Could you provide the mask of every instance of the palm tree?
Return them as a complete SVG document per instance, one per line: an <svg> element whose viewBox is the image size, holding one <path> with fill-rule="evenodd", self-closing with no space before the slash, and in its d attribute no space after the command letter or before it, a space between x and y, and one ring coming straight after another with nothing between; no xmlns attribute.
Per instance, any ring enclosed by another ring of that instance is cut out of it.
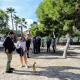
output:
<svg viewBox="0 0 80 80"><path fill-rule="evenodd" d="M6 12L10 14L11 19L12 23L12 27L14 31L14 29L13 18L13 13L15 13L15 9L14 9L11 7L7 8L7 11Z"/></svg>
<svg viewBox="0 0 80 80"><path fill-rule="evenodd" d="M15 24L16 30L16 34L18 34L17 31L18 33L18 29L17 29L19 24L21 23L21 20L18 16L14 15Z"/></svg>
<svg viewBox="0 0 80 80"><path fill-rule="evenodd" d="M20 25L21 31L21 35L23 35L23 28L27 28L26 24L27 26L27 21L26 23L25 18L22 18L21 21L21 27Z"/></svg>

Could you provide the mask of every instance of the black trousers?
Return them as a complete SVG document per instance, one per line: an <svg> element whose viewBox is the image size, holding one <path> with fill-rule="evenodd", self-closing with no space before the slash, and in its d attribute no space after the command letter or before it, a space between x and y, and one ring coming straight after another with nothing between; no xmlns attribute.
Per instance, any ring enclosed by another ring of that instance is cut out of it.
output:
<svg viewBox="0 0 80 80"><path fill-rule="evenodd" d="M25 47L27 48L27 56L29 59L29 46Z"/></svg>
<svg viewBox="0 0 80 80"><path fill-rule="evenodd" d="M33 48L34 54L37 54L38 53L38 49L37 46L34 46Z"/></svg>
<svg viewBox="0 0 80 80"><path fill-rule="evenodd" d="M47 52L50 52L50 45L47 45Z"/></svg>
<svg viewBox="0 0 80 80"><path fill-rule="evenodd" d="M55 45L53 45L52 47L53 49L54 54L55 52Z"/></svg>

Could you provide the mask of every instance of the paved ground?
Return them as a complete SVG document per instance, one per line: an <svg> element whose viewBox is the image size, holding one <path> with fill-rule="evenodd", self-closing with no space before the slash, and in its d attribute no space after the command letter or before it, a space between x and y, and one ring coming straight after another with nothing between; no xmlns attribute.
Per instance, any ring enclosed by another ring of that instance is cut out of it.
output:
<svg viewBox="0 0 80 80"><path fill-rule="evenodd" d="M6 56L4 53L4 52L1 51L0 54L0 80L80 80L80 50L78 48L74 48L76 49L75 51L73 46L72 49L71 47L68 54L68 58L67 59L63 59L62 56L62 51L60 50L59 52L59 50L55 53L57 54L51 53L46 53L44 52L40 54L30 54L31 56L30 60L29 58L28 61L29 68L20 68L20 63L19 56L18 54L14 54L13 57L12 64L11 64L15 69L14 73L11 74L5 73L6 61L7 61ZM36 65L36 69L38 74L33 74L32 71L32 65L34 62L35 60L37 64Z"/></svg>

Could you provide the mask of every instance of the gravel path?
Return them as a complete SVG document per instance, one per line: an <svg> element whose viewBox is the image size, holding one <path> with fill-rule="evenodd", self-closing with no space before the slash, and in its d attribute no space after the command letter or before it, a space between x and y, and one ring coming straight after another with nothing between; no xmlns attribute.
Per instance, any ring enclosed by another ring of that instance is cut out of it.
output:
<svg viewBox="0 0 80 80"><path fill-rule="evenodd" d="M11 64L15 69L16 70L12 73L11 74L5 73L6 61L7 61L6 56L4 53L5 52L0 52L0 80L80 80L80 56L79 51L77 56L75 55L68 55L68 58L66 59L64 59L60 56L62 55L56 55L51 53L47 54L48 53L35 54L31 54L31 58L28 59L28 62L29 68L24 68L26 67L22 68L21 69L20 64L19 55L18 54L14 54L13 57L12 64ZM36 66L37 73L35 74L33 74L32 70L32 66L35 61L37 63Z"/></svg>

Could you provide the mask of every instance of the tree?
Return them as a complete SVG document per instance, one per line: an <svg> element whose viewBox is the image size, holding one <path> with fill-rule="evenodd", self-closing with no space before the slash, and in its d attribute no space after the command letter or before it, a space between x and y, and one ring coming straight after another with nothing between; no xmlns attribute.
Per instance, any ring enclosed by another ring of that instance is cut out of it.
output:
<svg viewBox="0 0 80 80"><path fill-rule="evenodd" d="M7 34L5 29L9 29L8 28L8 15L2 10L0 10L0 33L3 34ZM9 30L7 30L7 31L8 31Z"/></svg>
<svg viewBox="0 0 80 80"><path fill-rule="evenodd" d="M75 6L79 3L80 3L80 0L75 1L77 0L43 0L40 4L38 8L37 9L36 13L39 20L44 26L45 27L50 31L51 30L57 34L56 37L59 36L64 35L64 32L67 36L67 41L66 45L63 55L66 59L66 55L70 40L71 37L74 33L73 26L75 26L78 30L78 28L80 29L79 25L80 26L79 22L80 24L80 15L79 11L80 13L80 9L79 4L77 10L75 10ZM46 16L47 13L47 18Z"/></svg>
<svg viewBox="0 0 80 80"><path fill-rule="evenodd" d="M62 29L63 28L61 23L59 19L60 15L59 16L59 11L61 11L61 8L60 7L62 3L60 2L62 1L56 0L57 1L53 0L55 1L49 0L46 0L42 1L38 8L37 7L36 13L39 20L43 25L44 23L44 28L46 29L44 29L46 33L49 33L46 35L53 34L54 31L57 35L56 36L57 38L58 34L56 31L56 30L61 31ZM58 3L60 4L57 4ZM59 28L58 29L58 27L59 27ZM59 34L60 34L60 33L59 32Z"/></svg>
<svg viewBox="0 0 80 80"><path fill-rule="evenodd" d="M38 25L37 27L37 22L34 21L31 25L30 32L31 37L32 36L36 36L36 31L38 28L37 29Z"/></svg>
<svg viewBox="0 0 80 80"><path fill-rule="evenodd" d="M16 34L18 34L18 27L20 26L18 26L21 22L21 20L18 16L14 15L15 24L16 30Z"/></svg>
<svg viewBox="0 0 80 80"><path fill-rule="evenodd" d="M11 30L7 27L5 27L1 29L0 32L0 33L6 35L4 36L8 35L8 34Z"/></svg>
<svg viewBox="0 0 80 80"><path fill-rule="evenodd" d="M11 7L7 8L7 11L6 12L10 14L12 24L12 28L14 31L14 25L13 22L14 24L13 19L13 13L15 13L15 9L14 9Z"/></svg>
<svg viewBox="0 0 80 80"><path fill-rule="evenodd" d="M33 24L31 24L30 32L31 36L39 36L43 37L44 35L43 29L43 25L42 24L38 24L38 23L34 21Z"/></svg>
<svg viewBox="0 0 80 80"><path fill-rule="evenodd" d="M19 26L21 29L21 35L23 35L23 28L27 28L27 23L25 19L26 18L22 18L22 20L20 17L19 22Z"/></svg>
<svg viewBox="0 0 80 80"><path fill-rule="evenodd" d="M76 4L76 8L75 15L75 19L74 22L75 20L75 25L78 30L80 30L80 2Z"/></svg>
<svg viewBox="0 0 80 80"><path fill-rule="evenodd" d="M8 15L2 10L0 10L0 26L1 28L6 27L7 27L8 23Z"/></svg>

